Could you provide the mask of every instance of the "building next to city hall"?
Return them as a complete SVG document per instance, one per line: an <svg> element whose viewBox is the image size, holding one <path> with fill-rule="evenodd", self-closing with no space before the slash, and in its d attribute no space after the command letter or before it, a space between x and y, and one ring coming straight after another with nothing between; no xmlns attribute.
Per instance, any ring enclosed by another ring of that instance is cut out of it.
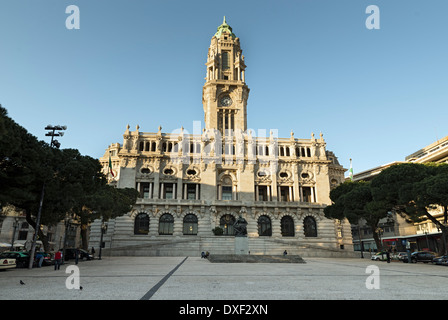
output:
<svg viewBox="0 0 448 320"><path fill-rule="evenodd" d="M100 160L112 184L119 188L129 187L138 189L140 195L132 211L105 224L95 220L91 227L89 246L99 247L102 230L104 250L115 255L200 255L204 250L214 254L281 254L285 251L304 256L329 256L350 255L354 253L350 225L347 221L330 220L324 217L324 207L330 204L329 192L331 188L343 182L345 169L339 164L335 155L327 149L322 134L305 139L295 138L293 132L287 138L279 138L273 130L261 137L247 127L249 88L245 81L246 65L240 42L225 19L211 39L205 65L206 76L202 97L206 127L188 135L183 128L176 133L163 133L160 126L157 132L141 132L138 125L133 132L128 125L123 137L123 143L112 143ZM241 217L247 221L247 250L235 249L235 221ZM272 123L274 127L282 124Z"/></svg>

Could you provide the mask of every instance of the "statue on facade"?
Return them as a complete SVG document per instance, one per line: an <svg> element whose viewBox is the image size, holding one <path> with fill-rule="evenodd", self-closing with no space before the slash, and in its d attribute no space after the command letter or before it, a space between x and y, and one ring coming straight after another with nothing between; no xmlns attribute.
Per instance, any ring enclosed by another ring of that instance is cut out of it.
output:
<svg viewBox="0 0 448 320"><path fill-rule="evenodd" d="M236 221L235 222L233 226L235 232L235 236L240 237L246 237L247 235L247 221L240 215Z"/></svg>

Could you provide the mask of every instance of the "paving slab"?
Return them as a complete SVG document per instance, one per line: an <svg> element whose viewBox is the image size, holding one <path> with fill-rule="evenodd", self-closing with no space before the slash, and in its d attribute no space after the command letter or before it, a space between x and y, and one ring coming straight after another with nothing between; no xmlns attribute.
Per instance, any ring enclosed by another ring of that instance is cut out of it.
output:
<svg viewBox="0 0 448 320"><path fill-rule="evenodd" d="M388 263L366 259L352 259L304 258L306 263L213 263L199 257L107 257L102 260L82 261L76 266L72 263L63 265L59 271L50 266L31 269L13 269L0 271L0 300L153 300L157 301L168 300L190 301L195 300L245 301L256 300L400 300L448 300L448 267L421 263L415 264L406 264L399 262ZM74 275L73 271L66 273L72 265L79 269L79 283L83 290L68 288L67 283ZM20 279L26 284L21 286Z"/></svg>

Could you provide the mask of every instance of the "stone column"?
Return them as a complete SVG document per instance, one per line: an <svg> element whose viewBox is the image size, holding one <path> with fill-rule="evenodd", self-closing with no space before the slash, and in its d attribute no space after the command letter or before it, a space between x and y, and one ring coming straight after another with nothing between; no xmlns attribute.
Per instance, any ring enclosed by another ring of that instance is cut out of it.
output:
<svg viewBox="0 0 448 320"><path fill-rule="evenodd" d="M177 215L175 215L174 221L173 232L173 236L174 236L178 237L182 235L183 227L183 220L181 217L177 217Z"/></svg>
<svg viewBox="0 0 448 320"><path fill-rule="evenodd" d="M281 237L281 226L280 219L276 218L271 220L272 232L272 237L279 238Z"/></svg>

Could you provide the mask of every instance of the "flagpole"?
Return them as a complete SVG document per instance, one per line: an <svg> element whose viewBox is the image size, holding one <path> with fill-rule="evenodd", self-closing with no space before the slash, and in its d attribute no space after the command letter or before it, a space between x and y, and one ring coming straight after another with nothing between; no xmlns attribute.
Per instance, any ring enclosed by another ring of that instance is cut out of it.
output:
<svg viewBox="0 0 448 320"><path fill-rule="evenodd" d="M350 157L350 164L349 177L352 182L353 180L353 169L352 164L352 160Z"/></svg>

